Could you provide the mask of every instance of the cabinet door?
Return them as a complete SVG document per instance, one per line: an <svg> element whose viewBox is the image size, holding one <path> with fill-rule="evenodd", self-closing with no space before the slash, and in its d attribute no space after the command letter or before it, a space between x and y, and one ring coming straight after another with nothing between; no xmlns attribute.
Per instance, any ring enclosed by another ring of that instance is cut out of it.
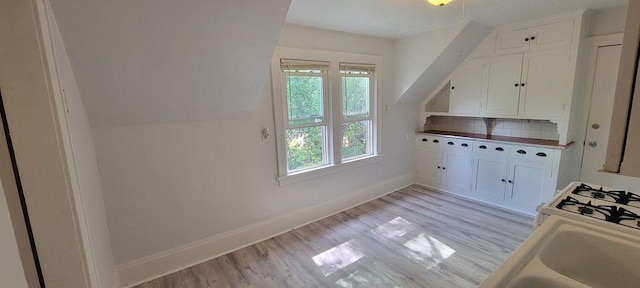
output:
<svg viewBox="0 0 640 288"><path fill-rule="evenodd" d="M558 22L533 27L533 40L530 40L530 50L535 51L542 50L568 48L572 41L574 20Z"/></svg>
<svg viewBox="0 0 640 288"><path fill-rule="evenodd" d="M496 54L509 54L528 51L530 48L530 38L533 34L533 31L529 28L521 29L503 32L498 34L496 44Z"/></svg>
<svg viewBox="0 0 640 288"><path fill-rule="evenodd" d="M446 151L443 156L443 184L446 190L450 192L463 195L467 195L469 191L472 178L472 168L471 155L467 153L460 154L450 151Z"/></svg>
<svg viewBox="0 0 640 288"><path fill-rule="evenodd" d="M474 169L472 187L472 197L495 203L500 205L504 200L504 194L506 182L507 168L507 162L506 158L502 158L482 155L475 155L473 161Z"/></svg>
<svg viewBox="0 0 640 288"><path fill-rule="evenodd" d="M488 88L487 97L485 101L485 114L491 115L508 116L517 116L520 91L520 85L522 66L523 54L515 54L517 55L501 56L493 58L489 61L488 82Z"/></svg>
<svg viewBox="0 0 640 288"><path fill-rule="evenodd" d="M438 188L441 183L441 154L440 150L433 149L419 148L417 151L417 160L416 169L418 181L419 183L431 186Z"/></svg>
<svg viewBox="0 0 640 288"><path fill-rule="evenodd" d="M477 59L465 62L459 67L453 76L451 82L450 107L450 113L475 114L479 114L481 100L483 81L484 59Z"/></svg>
<svg viewBox="0 0 640 288"><path fill-rule="evenodd" d="M524 56L524 62L521 92L519 108L519 115L526 116L558 116L562 115L570 86L569 76L570 72L569 53L565 50L552 50L529 53Z"/></svg>
<svg viewBox="0 0 640 288"><path fill-rule="evenodd" d="M544 185L547 177L551 177L547 165L529 161L517 160L511 160L509 164L508 182L506 199L506 206L518 211L530 214L536 214L535 207L539 204L544 191Z"/></svg>

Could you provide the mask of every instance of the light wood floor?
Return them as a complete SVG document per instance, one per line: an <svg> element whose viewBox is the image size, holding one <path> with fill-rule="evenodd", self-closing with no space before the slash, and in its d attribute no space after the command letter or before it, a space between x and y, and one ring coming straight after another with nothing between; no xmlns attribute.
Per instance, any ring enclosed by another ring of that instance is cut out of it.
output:
<svg viewBox="0 0 640 288"><path fill-rule="evenodd" d="M476 287L510 255L530 234L532 218L504 211L451 195L430 191L417 185L413 185L357 207L195 266L137 286L138 288L247 287Z"/></svg>

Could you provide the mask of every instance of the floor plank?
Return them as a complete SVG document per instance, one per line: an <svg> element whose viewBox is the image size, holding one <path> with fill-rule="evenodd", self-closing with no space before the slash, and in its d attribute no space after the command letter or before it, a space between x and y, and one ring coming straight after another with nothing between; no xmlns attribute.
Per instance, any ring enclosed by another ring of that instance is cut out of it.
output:
<svg viewBox="0 0 640 288"><path fill-rule="evenodd" d="M141 288L262 287L476 287L510 255L531 233L532 218L489 206L464 198L449 194L431 191L418 185L412 185L380 198L316 222L206 262L137 286Z"/></svg>

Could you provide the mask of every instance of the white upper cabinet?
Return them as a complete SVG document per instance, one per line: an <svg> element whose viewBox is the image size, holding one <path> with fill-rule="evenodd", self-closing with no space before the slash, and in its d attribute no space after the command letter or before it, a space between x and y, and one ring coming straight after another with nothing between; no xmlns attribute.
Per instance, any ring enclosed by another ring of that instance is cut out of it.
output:
<svg viewBox="0 0 640 288"><path fill-rule="evenodd" d="M534 33L530 42L530 50L535 51L553 49L559 49L568 48L572 41L574 21L566 21L558 22L537 26L532 29Z"/></svg>
<svg viewBox="0 0 640 288"><path fill-rule="evenodd" d="M509 54L523 52L530 50L530 38L533 33L531 28L526 28L524 29L519 29L500 33L497 35L496 50L496 54Z"/></svg>
<svg viewBox="0 0 640 288"><path fill-rule="evenodd" d="M449 112L456 114L478 114L480 110L480 106L483 92L484 59L474 59L476 60L465 61L456 71L451 80L450 102Z"/></svg>
<svg viewBox="0 0 640 288"><path fill-rule="evenodd" d="M514 54L516 55L501 56L495 57L489 60L488 69L488 89L487 96L485 101L483 114L491 116L505 116L516 115L518 111L518 107L520 91L520 84L523 58L523 54Z"/></svg>
<svg viewBox="0 0 640 288"><path fill-rule="evenodd" d="M520 29L511 30L498 33L496 44L496 54L508 54L549 49L555 49L568 48L572 41L573 37L574 20L567 20L558 22L551 23Z"/></svg>
<svg viewBox="0 0 640 288"><path fill-rule="evenodd" d="M567 50L556 50L542 51L524 54L524 64L522 72L521 94L518 115L523 116L560 116L563 112L565 104L569 96L570 86L569 87L570 65L569 54Z"/></svg>

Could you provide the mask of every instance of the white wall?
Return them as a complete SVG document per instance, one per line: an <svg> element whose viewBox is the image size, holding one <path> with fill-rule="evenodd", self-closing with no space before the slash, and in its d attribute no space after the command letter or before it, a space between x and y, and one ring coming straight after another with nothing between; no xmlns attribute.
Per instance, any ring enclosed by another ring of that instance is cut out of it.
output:
<svg viewBox="0 0 640 288"><path fill-rule="evenodd" d="M11 220L7 203L2 186L0 185L0 253L0 279L2 287L14 287L18 288L23 287L28 287L18 250L18 247Z"/></svg>
<svg viewBox="0 0 640 288"><path fill-rule="evenodd" d="M65 121L68 129L70 149L68 154L73 188L75 192L77 205L81 219L81 227L85 240L85 254L91 267L90 271L92 286L105 288L112 287L114 266L106 214L94 146L92 133L75 78L55 17L46 0L48 10L47 10L53 48L60 87L64 92L66 103Z"/></svg>
<svg viewBox="0 0 640 288"><path fill-rule="evenodd" d="M274 130L274 118L270 81L267 77L256 111L250 119L102 128L94 129L95 142L116 263L123 263L228 231L301 210L385 181L413 171L412 156L413 146L412 135L417 115L415 107L396 105L381 111L383 156L380 162L340 173L315 178L310 181L281 186L276 181L277 169L275 139L271 137L264 142L260 141L260 130L264 127ZM278 45L293 47L381 55L384 61L382 75L385 89L379 93L381 105L393 103L392 83L393 57L393 43L387 40L296 26L285 26L281 33ZM229 95L214 95L221 98Z"/></svg>
<svg viewBox="0 0 640 288"><path fill-rule="evenodd" d="M588 37L597 36L618 33L622 33L624 30L627 10L625 5L624 7L611 8L599 10L594 12L591 17L591 22L588 33Z"/></svg>
<svg viewBox="0 0 640 288"><path fill-rule="evenodd" d="M449 27L428 32L395 41L395 54L394 81L395 85L394 94L396 98L400 98L414 83L451 42L464 27L464 24L457 24Z"/></svg>

